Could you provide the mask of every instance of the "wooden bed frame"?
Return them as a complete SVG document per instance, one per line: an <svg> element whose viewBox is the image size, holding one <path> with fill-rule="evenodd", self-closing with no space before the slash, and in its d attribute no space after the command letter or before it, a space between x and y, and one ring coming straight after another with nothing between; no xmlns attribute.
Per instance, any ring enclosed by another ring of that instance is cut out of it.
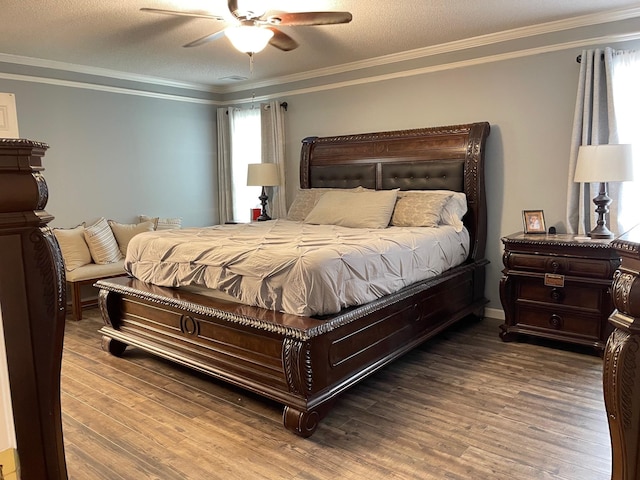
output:
<svg viewBox="0 0 640 480"><path fill-rule="evenodd" d="M301 188L321 187L348 188L359 186L380 189L446 189L466 192L469 211L463 219L472 239L467 262L434 278L411 285L398 292L361 306L320 318L295 316L216 299L194 293L152 285L127 277L99 281L99 302L105 325L102 329L103 349L115 355L122 355L129 344L284 404L283 421L286 428L303 437L311 436L340 393L455 322L469 315L482 316L486 302L484 295L485 281L486 204L484 181L484 147L490 128L487 122L413 130L303 139L300 168Z"/></svg>

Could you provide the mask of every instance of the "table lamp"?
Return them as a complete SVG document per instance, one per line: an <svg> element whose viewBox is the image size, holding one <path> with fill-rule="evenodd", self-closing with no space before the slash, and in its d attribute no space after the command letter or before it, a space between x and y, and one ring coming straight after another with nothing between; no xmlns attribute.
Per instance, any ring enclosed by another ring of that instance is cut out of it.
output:
<svg viewBox="0 0 640 480"><path fill-rule="evenodd" d="M267 207L268 197L265 191L265 187L270 186L276 186L280 185L278 167L275 163L260 163L258 164L248 164L247 186L261 186L262 188L261 194L259 198L261 202L262 209L261 214L257 219L259 221L271 220L271 217L267 213Z"/></svg>
<svg viewBox="0 0 640 480"><path fill-rule="evenodd" d="M598 217L596 227L588 235L592 238L614 238L613 234L606 226L605 216L608 212L611 199L607 194L607 182L633 181L633 169L632 146L628 144L607 144L603 145L584 145L579 147L577 162L574 178L574 182L591 183L600 182L599 194L593 199Z"/></svg>

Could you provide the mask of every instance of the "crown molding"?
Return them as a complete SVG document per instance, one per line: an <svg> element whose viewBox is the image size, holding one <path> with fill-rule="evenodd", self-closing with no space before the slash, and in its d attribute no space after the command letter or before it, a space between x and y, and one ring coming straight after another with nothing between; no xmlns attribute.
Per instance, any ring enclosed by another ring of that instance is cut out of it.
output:
<svg viewBox="0 0 640 480"><path fill-rule="evenodd" d="M446 43L373 58L332 67L318 69L301 73L278 77L255 83L222 87L220 93L233 93L251 89L262 88L308 80L324 76L328 76L395 63L464 50L546 34L583 27L624 20L640 16L640 7L618 10L602 13L592 14L499 32Z"/></svg>
<svg viewBox="0 0 640 480"><path fill-rule="evenodd" d="M472 59L395 72L387 74L370 76L346 81L329 83L316 86L277 92L269 95L247 97L220 102L221 106L239 105L284 98L285 97L312 93L353 86L390 80L461 68L537 55L559 51L579 48L602 43L617 43L629 41L640 40L640 31L632 34L611 35L596 37L547 46L521 50L505 53L473 58Z"/></svg>
<svg viewBox="0 0 640 480"><path fill-rule="evenodd" d="M135 82L139 83L156 85L160 86L207 92L220 94L225 92L220 88L213 85L189 83L163 78L129 73L96 67L86 66L36 58L0 53L0 62L30 66L72 72L82 74Z"/></svg>
<svg viewBox="0 0 640 480"><path fill-rule="evenodd" d="M18 74L12 74L0 72L0 79L20 81L60 86L113 93L153 98L191 103L210 105L221 105L221 103L216 101L172 94L168 94L120 87L115 87L76 81L65 80Z"/></svg>
<svg viewBox="0 0 640 480"><path fill-rule="evenodd" d="M234 86L217 87L210 85L187 83L173 80L60 62L0 53L0 62L10 63L65 71L154 85L213 93L222 95L287 84L395 63L437 55L566 30L640 17L640 7L633 8L588 15L505 31L379 57L322 69L270 79L266 81ZM70 87L178 101L219 106L236 105L279 98L288 95L297 95L399 78L505 60L573 48L577 48L604 42L620 42L640 39L640 33L602 36L571 42L475 58L468 60L437 65L339 82L329 82L318 86L281 91L263 96L220 101L194 98L187 96L154 92L138 89L100 85L87 82L56 79L33 75L0 73L0 78Z"/></svg>

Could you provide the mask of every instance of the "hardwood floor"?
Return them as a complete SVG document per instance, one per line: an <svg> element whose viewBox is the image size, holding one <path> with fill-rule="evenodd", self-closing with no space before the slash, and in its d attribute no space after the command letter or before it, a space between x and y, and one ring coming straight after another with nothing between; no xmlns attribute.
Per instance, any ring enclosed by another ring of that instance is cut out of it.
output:
<svg viewBox="0 0 640 480"><path fill-rule="evenodd" d="M522 480L531 479L604 480L610 478L610 442L602 394L602 361L596 355L532 343L504 343L498 339L498 324L496 320L467 321L424 344L344 394L310 439L302 439L282 428L281 406L132 348L120 359L101 351L98 330L102 324L98 310L92 308L81 322L67 321L62 371L62 408L67 463L70 479L167 479L305 479L387 479Z"/></svg>

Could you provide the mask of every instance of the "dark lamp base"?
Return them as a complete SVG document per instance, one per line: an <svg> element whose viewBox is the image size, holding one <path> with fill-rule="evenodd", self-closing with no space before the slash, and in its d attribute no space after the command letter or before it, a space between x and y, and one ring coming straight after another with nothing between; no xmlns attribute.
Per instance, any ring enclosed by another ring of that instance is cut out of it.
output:
<svg viewBox="0 0 640 480"><path fill-rule="evenodd" d="M257 221L266 221L271 220L271 217L268 215L267 210L268 197L265 191L265 187L263 185L262 189L261 194L259 198L261 202L261 213L259 217L258 216Z"/></svg>
<svg viewBox="0 0 640 480"><path fill-rule="evenodd" d="M614 234L605 228L606 232L595 232L595 228L593 231L589 232L588 236L594 239L610 239L614 238Z"/></svg>
<svg viewBox="0 0 640 480"><path fill-rule="evenodd" d="M607 183L601 183L599 194L592 200L596 207L595 211L598 216L596 227L587 235L594 239L610 239L614 238L614 234L606 227L605 215L609 212L609 205L611 201L607 194Z"/></svg>

